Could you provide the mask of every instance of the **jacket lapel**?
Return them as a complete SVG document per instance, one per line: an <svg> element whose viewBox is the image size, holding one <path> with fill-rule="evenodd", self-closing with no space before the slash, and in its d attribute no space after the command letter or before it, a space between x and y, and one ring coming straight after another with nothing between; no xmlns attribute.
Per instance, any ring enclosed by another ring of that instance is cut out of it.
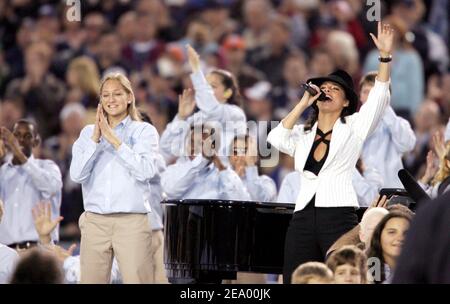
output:
<svg viewBox="0 0 450 304"><path fill-rule="evenodd" d="M349 124L346 124L342 123L340 119L338 119L333 127L332 137L331 138L330 145L330 149L326 160L321 170L321 172L327 167L334 158L336 155L339 149L343 143L348 137L350 131L348 125Z"/></svg>
<svg viewBox="0 0 450 304"><path fill-rule="evenodd" d="M296 164L296 168L299 172L303 171L305 165L309 154L313 144L316 133L318 123L316 122L308 133L304 133L304 136L299 137L301 138L301 139L296 150L297 150L299 154L296 158L296 163L298 160L298 167Z"/></svg>

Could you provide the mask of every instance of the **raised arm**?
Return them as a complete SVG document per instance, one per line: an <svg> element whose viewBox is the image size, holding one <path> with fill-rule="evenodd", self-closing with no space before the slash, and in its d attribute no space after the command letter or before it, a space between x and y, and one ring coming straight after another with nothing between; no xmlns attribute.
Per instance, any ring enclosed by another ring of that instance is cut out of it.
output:
<svg viewBox="0 0 450 304"><path fill-rule="evenodd" d="M191 46L187 46L189 63L192 71L191 78L195 92L195 101L200 111L204 113L207 119L216 121L225 122L229 121L238 122L246 122L246 117L244 111L237 106L230 105L226 103L222 103L218 101L211 86L207 81L203 73L200 68L200 60L199 56Z"/></svg>
<svg viewBox="0 0 450 304"><path fill-rule="evenodd" d="M380 53L380 60L377 77L374 85L369 94L367 102L362 106L359 112L355 114L353 124L353 130L360 138L365 139L377 126L390 100L389 88L390 72L390 59L392 55L394 32L387 23L383 25L380 21L378 24L378 34L376 38L373 34L370 34Z"/></svg>
<svg viewBox="0 0 450 304"><path fill-rule="evenodd" d="M289 114L282 120L280 124L268 134L267 141L276 148L280 151L289 155L292 156L294 155L296 142L294 137L291 135L298 133L300 127L295 125L302 113L318 99L320 95L320 90L316 85L310 84L312 86L319 92L315 96L311 96L311 94L306 90L304 94L301 99Z"/></svg>
<svg viewBox="0 0 450 304"><path fill-rule="evenodd" d="M370 34L376 46L380 53L381 60L388 58L392 56L393 45L394 39L394 31L389 24L382 24L380 21L378 24L378 36L376 37L371 32ZM380 62L377 77L378 81L383 82L388 82L390 78L390 62Z"/></svg>

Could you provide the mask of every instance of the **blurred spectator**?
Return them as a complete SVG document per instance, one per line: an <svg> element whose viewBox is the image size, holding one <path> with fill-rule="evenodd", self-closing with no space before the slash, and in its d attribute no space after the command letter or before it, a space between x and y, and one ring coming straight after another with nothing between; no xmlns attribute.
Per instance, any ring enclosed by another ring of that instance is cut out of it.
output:
<svg viewBox="0 0 450 304"><path fill-rule="evenodd" d="M230 18L230 10L228 6L217 1L208 1L200 14L200 18L205 21L208 26L212 40L218 42L222 40L226 36L236 31L237 29L237 25L236 21Z"/></svg>
<svg viewBox="0 0 450 304"><path fill-rule="evenodd" d="M448 47L441 36L429 29L422 21L426 11L424 0L395 0L391 7L392 15L402 19L406 24L408 38L421 57L426 71L430 70L433 66L437 66L442 71L444 72L449 62Z"/></svg>
<svg viewBox="0 0 450 304"><path fill-rule="evenodd" d="M181 47L185 50L186 45L190 45L198 52L201 57L205 56L218 50L218 45L213 39L206 22L200 19L193 18L193 19L189 21L185 37L178 41Z"/></svg>
<svg viewBox="0 0 450 304"><path fill-rule="evenodd" d="M408 40L407 31L407 26L405 21L395 16L390 16L385 19L395 31L395 46L393 55L393 59L391 71L391 80L392 90L391 105L397 114L409 120L413 117L415 113L419 108L424 96L424 73L422 60L417 52ZM363 71L365 73L376 69L378 65L378 54L376 50L372 50L368 55L365 60Z"/></svg>
<svg viewBox="0 0 450 304"><path fill-rule="evenodd" d="M282 16L275 16L270 21L268 29L268 44L265 45L249 52L248 57L249 63L254 66L265 74L269 82L273 85L281 85L283 80L283 68L285 60L293 53L298 50L292 46L290 38L291 32L290 20Z"/></svg>
<svg viewBox="0 0 450 304"><path fill-rule="evenodd" d="M426 156L430 148L429 143L434 132L438 128L440 119L439 107L432 101L425 101L420 106L414 118L414 130L416 137L416 144L413 150L404 159L405 168L415 176L420 176L426 162Z"/></svg>
<svg viewBox="0 0 450 304"><path fill-rule="evenodd" d="M242 31L242 35L245 41L248 50L252 50L263 46L267 44L269 40L268 35L269 33L268 28L269 30L270 19L274 13L273 8L270 1L266 0L248 0L244 2L242 9L243 10L244 22L246 26Z"/></svg>
<svg viewBox="0 0 450 304"><path fill-rule="evenodd" d="M311 10L315 9L318 5L318 1L313 0L311 1L285 0L282 0L278 9L279 13L290 18L291 22L291 30L292 34L291 38L294 45L303 49L307 49L310 32L307 22L307 18Z"/></svg>
<svg viewBox="0 0 450 304"><path fill-rule="evenodd" d="M98 42L98 50L96 58L99 68L100 75L104 76L106 74L114 70L126 69L126 65L122 59L122 42L119 35L112 31L108 32L105 32L100 38Z"/></svg>
<svg viewBox="0 0 450 304"><path fill-rule="evenodd" d="M41 42L36 42L27 47L25 55L25 69L26 73L24 77L20 79L16 79L10 82L7 88L6 97L13 99L23 99L27 115L36 119L37 123L40 128L39 132L43 138L47 137L54 134L58 131L58 114L62 106L62 103L65 92L65 88L64 83L57 79L53 74L49 72L49 67L53 51L48 44Z"/></svg>
<svg viewBox="0 0 450 304"><path fill-rule="evenodd" d="M308 262L298 266L295 270L292 275L291 284L329 284L333 283L333 273L324 263L316 262Z"/></svg>
<svg viewBox="0 0 450 304"><path fill-rule="evenodd" d="M275 110L275 114L274 112L275 119L280 120L286 116L299 101L304 92L300 85L306 82L309 75L305 55L299 52L289 56L286 60L283 67L283 85L274 88L271 93L271 98L274 104ZM302 119L306 120L309 114L309 111L305 111L302 115Z"/></svg>
<svg viewBox="0 0 450 304"><path fill-rule="evenodd" d="M13 79L24 76L25 70L25 62L24 57L25 50L35 39L35 22L30 18L25 18L20 24L15 37L15 44L11 47L5 51L5 61L8 63L15 63L12 65L10 65L9 78Z"/></svg>
<svg viewBox="0 0 450 304"><path fill-rule="evenodd" d="M128 11L121 16L118 21L116 29L120 39L123 45L127 45L132 43L134 40L137 30L135 29L137 29L136 25L137 15L135 11Z"/></svg>
<svg viewBox="0 0 450 304"><path fill-rule="evenodd" d="M348 33L343 31L332 31L327 37L325 44L325 48L330 55L334 62L337 68L342 69L346 71L353 77L354 81L358 81L359 77L360 68L359 63L359 55L354 38Z"/></svg>
<svg viewBox="0 0 450 304"><path fill-rule="evenodd" d="M69 169L72 157L72 146L78 137L82 129L85 125L86 111L82 105L78 103L70 103L65 105L61 112L59 117L61 123L62 131L59 135L51 137L44 142L44 152L46 156L56 162L61 171L63 183L61 210L61 215L65 218L61 223L61 232L60 236L62 240L72 239L81 237L78 226L78 218L84 212L82 196L81 186L71 180L69 173Z"/></svg>
<svg viewBox="0 0 450 304"><path fill-rule="evenodd" d="M154 64L161 54L165 46L157 40L157 26L150 16L146 15L138 15L136 21L136 28L137 29L133 42L126 45L123 51L123 56L129 68L140 71L145 67Z"/></svg>
<svg viewBox="0 0 450 304"><path fill-rule="evenodd" d="M98 51L98 42L102 33L107 30L109 26L108 22L104 16L104 15L99 12L93 12L86 15L83 19L83 26L86 32L86 36L85 43L83 49L83 53L88 56L94 57Z"/></svg>
<svg viewBox="0 0 450 304"><path fill-rule="evenodd" d="M99 93L98 89L100 86L100 79L98 70L94 60L86 56L81 56L83 57L78 57L71 61L67 71L66 78L66 82L71 90L78 90L82 93L82 97L79 101L83 106L87 108L96 109L99 101Z"/></svg>
<svg viewBox="0 0 450 304"><path fill-rule="evenodd" d="M329 54L325 48L318 48L313 51L310 62L310 75L314 77L323 77L328 75L333 72L336 68L333 57Z"/></svg>
<svg viewBox="0 0 450 304"><path fill-rule="evenodd" d="M260 71L259 71L245 62L246 51L246 47L244 39L241 36L233 34L226 37L222 45L222 54L224 55L225 63L225 69L229 70L237 79L240 86L241 91L244 92L248 88L260 81L265 80L265 75Z"/></svg>
<svg viewBox="0 0 450 304"><path fill-rule="evenodd" d="M15 100L11 99L7 99L0 103L0 126L3 126L12 131L14 124L20 119L24 117L25 111L23 103L20 99Z"/></svg>
<svg viewBox="0 0 450 304"><path fill-rule="evenodd" d="M364 252L360 249L355 246L344 246L336 251L327 259L326 263L334 275L334 282L337 284L366 284L367 280L367 258Z"/></svg>

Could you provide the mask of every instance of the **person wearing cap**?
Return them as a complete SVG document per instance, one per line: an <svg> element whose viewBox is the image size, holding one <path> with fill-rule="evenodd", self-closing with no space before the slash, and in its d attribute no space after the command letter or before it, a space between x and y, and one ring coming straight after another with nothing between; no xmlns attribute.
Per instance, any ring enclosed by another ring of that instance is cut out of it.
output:
<svg viewBox="0 0 450 304"><path fill-rule="evenodd" d="M393 31L389 25L378 23L378 36L371 35L380 53L380 62L375 85L369 94L368 101L356 112L358 97L354 90L352 77L344 71L338 70L326 77L314 78L307 81L318 93L313 96L307 91L295 107L268 136L268 142L282 152L290 155L295 158L295 169L301 173L301 185L299 194L296 200L295 210L286 234L283 274L285 283L289 283L292 273L298 265L308 261L324 261L327 250L340 236L357 225L358 219L355 210L358 206L357 196L352 184L353 169L356 165L365 139L376 127L390 100L389 88L391 55L393 48ZM314 110L312 117L303 125L295 125L302 113L311 105ZM320 89L327 97L323 100L318 100L321 94Z"/></svg>

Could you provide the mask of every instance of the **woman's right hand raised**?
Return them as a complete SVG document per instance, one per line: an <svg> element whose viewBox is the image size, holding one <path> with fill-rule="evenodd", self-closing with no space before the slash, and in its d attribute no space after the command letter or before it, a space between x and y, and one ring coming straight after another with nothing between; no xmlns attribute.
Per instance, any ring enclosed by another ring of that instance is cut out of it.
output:
<svg viewBox="0 0 450 304"><path fill-rule="evenodd" d="M101 103L99 103L97 107L97 109L95 121L95 125L93 134L91 138L95 143L98 143L100 141L101 133L100 126L99 126L102 107Z"/></svg>
<svg viewBox="0 0 450 304"><path fill-rule="evenodd" d="M179 95L178 114L179 118L183 120L184 120L192 114L196 106L194 94L193 90L190 88L183 90L183 94Z"/></svg>
<svg viewBox="0 0 450 304"><path fill-rule="evenodd" d="M313 96L307 91L306 90L299 103L299 105L304 109L305 109L312 105L319 97L321 93L321 92L320 88L315 85L311 83L309 83L310 86L316 90L317 94Z"/></svg>

